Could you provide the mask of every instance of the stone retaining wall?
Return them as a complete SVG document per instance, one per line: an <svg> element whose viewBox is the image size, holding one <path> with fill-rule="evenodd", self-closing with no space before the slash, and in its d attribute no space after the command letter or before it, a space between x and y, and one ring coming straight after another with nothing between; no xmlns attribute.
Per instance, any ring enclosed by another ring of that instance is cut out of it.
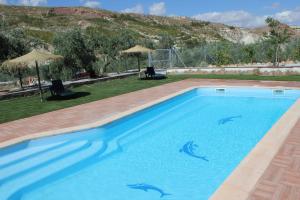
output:
<svg viewBox="0 0 300 200"><path fill-rule="evenodd" d="M169 74L231 74L252 75L274 76L297 75L300 75L300 66L295 66L293 67L223 67L225 68L218 67L194 68L175 68L169 69L167 70Z"/></svg>

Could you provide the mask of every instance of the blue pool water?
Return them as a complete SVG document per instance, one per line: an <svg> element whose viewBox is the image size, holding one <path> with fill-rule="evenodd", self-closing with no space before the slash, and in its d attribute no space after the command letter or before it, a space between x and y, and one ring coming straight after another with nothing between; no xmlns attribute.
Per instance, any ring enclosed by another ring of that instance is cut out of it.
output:
<svg viewBox="0 0 300 200"><path fill-rule="evenodd" d="M0 199L45 200L92 200L96 199L111 200L153 200L157 199L176 200L203 200L208 199L273 125L291 106L300 96L300 92L296 90L286 90L282 93L267 89L228 88L224 91L213 88L196 89L106 125L96 128L68 134L32 140L0 150Z"/></svg>

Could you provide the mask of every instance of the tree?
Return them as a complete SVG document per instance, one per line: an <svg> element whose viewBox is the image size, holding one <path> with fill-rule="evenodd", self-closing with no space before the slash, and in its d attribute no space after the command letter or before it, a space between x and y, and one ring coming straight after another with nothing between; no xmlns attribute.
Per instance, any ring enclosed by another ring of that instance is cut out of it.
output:
<svg viewBox="0 0 300 200"><path fill-rule="evenodd" d="M5 35L1 33L0 34L0 64L1 62L6 60L9 54L9 43L7 37L5 37Z"/></svg>
<svg viewBox="0 0 300 200"><path fill-rule="evenodd" d="M266 36L267 40L273 45L274 49L274 57L273 55L274 61L273 60L274 66L278 66L279 64L279 54L281 50L282 46L288 42L290 38L290 34L287 28L282 26L282 25L279 21L274 19L270 17L269 16L266 20L266 22L268 26L270 29L269 33Z"/></svg>
<svg viewBox="0 0 300 200"><path fill-rule="evenodd" d="M300 61L300 38L299 38L292 40L292 41L290 45L291 48L290 53L291 58L294 60Z"/></svg>
<svg viewBox="0 0 300 200"><path fill-rule="evenodd" d="M218 42L213 45L215 46L212 46L212 51L211 58L213 62L212 63L218 66L225 65L227 65L233 63L233 57L230 52L230 48L231 46L229 42L223 41L225 42Z"/></svg>
<svg viewBox="0 0 300 200"><path fill-rule="evenodd" d="M100 34L96 31L90 31L89 34L89 44L100 56L100 57L97 63L97 64L93 66L99 66L103 67L103 72L107 72L107 69L109 66L115 70L119 70L118 66L120 65L119 60L120 62L120 51L123 50L127 49L135 45L136 43L135 44L136 39L134 37L133 33L129 31L122 31L119 33L115 35L105 36L107 35Z"/></svg>
<svg viewBox="0 0 300 200"><path fill-rule="evenodd" d="M93 49L89 48L89 47L86 36L84 35L80 29L73 29L73 30L58 34L54 37L53 44L57 53L63 56L64 56L65 64L67 67L71 68L73 72L76 72L82 68L89 72L93 71L92 70L92 65L95 60L95 55Z"/></svg>
<svg viewBox="0 0 300 200"><path fill-rule="evenodd" d="M10 59L21 56L27 53L33 48L40 47L44 46L44 45L39 39L32 37L28 36L23 29L19 28L13 28L9 27L8 23L3 19L0 23L0 63L5 60Z"/></svg>
<svg viewBox="0 0 300 200"><path fill-rule="evenodd" d="M296 59L300 60L300 40L298 40L297 43L295 50L295 59Z"/></svg>
<svg viewBox="0 0 300 200"><path fill-rule="evenodd" d="M9 30L5 28L2 28L0 32L0 64L4 61L10 59L20 56L24 55L30 51L30 42L24 33L24 31L20 29L13 29ZM17 69L14 68L10 69L5 69L7 68L0 70L4 73L16 78L18 77L20 81L21 86L22 88L22 74L23 74L28 70L19 68Z"/></svg>
<svg viewBox="0 0 300 200"><path fill-rule="evenodd" d="M26 37L23 31L19 29L15 29L13 30L5 31L1 31L0 34L0 61L4 61L5 60L14 58L23 55L28 52L29 52L30 48L29 47L29 41L26 40Z"/></svg>
<svg viewBox="0 0 300 200"><path fill-rule="evenodd" d="M242 60L246 63L253 63L253 62L255 59L255 50L254 45L245 45L244 49L243 47L244 56L244 60Z"/></svg>
<svg viewBox="0 0 300 200"><path fill-rule="evenodd" d="M25 32L24 29L18 28L12 28L7 21L6 21L4 17L0 22L0 65L6 60L15 58L23 55L27 53L33 48L44 46L44 45L40 40L33 37L28 36ZM0 78L7 77L20 77L25 74L29 71L25 69L2 69Z"/></svg>
<svg viewBox="0 0 300 200"><path fill-rule="evenodd" d="M23 30L19 29L15 29L8 32L6 35L8 39L9 45L9 53L8 57L11 58L13 58L24 55L30 51L30 45L29 47L30 41L26 40L26 36Z"/></svg>

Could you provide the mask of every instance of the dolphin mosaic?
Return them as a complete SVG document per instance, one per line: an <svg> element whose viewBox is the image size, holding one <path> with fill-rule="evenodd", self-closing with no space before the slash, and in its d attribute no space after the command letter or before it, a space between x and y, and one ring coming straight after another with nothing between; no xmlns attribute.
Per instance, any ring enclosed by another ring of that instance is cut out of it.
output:
<svg viewBox="0 0 300 200"><path fill-rule="evenodd" d="M160 198L164 198L162 197L170 195L172 194L166 193L161 189L152 185L147 184L143 183L139 183L141 184L131 184L127 185L129 188L138 190L142 190L146 192L148 192L148 190L152 190L157 192L160 193Z"/></svg>
<svg viewBox="0 0 300 200"><path fill-rule="evenodd" d="M179 152L183 152L192 157L196 158L201 159L208 162L209 160L204 156L202 156L196 155L194 151L198 148L198 145L194 144L193 140L188 142L182 147L183 148L179 150Z"/></svg>
<svg viewBox="0 0 300 200"><path fill-rule="evenodd" d="M223 125L229 122L233 122L235 118L236 119L242 118L242 116L240 115L236 116L232 116L220 119L218 122L219 125Z"/></svg>

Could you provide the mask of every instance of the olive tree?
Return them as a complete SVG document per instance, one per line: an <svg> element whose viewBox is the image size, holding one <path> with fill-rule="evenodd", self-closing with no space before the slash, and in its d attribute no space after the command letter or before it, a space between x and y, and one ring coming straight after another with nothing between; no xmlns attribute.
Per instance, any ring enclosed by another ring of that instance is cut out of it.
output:
<svg viewBox="0 0 300 200"><path fill-rule="evenodd" d="M104 69L101 69L104 73L108 71L108 68L111 68L113 72L114 71L119 71L120 69L120 62L123 58L120 55L120 51L127 49L135 45L137 41L135 39L132 33L128 31L121 31L121 32L114 35L107 36L107 35L100 34L96 31L93 31L89 33L90 40L89 38L89 44L94 50L98 55L98 60L94 65L94 67L103 68Z"/></svg>
<svg viewBox="0 0 300 200"><path fill-rule="evenodd" d="M91 72L92 68L92 65L95 60L95 55L93 49L89 48L88 42L86 37L82 32L80 29L74 29L69 31L55 35L54 39L53 40L53 44L56 52L64 57L65 66L69 68L74 72L72 73L76 72L81 69L85 69L86 71Z"/></svg>
<svg viewBox="0 0 300 200"><path fill-rule="evenodd" d="M266 22L270 30L268 34L266 34L267 41L269 41L272 45L274 49L274 56L273 54L274 61L273 59L274 66L278 66L279 62L279 53L281 52L282 48L282 46L288 42L290 38L290 34L287 28L282 26L282 24L277 20L270 17L266 19Z"/></svg>

